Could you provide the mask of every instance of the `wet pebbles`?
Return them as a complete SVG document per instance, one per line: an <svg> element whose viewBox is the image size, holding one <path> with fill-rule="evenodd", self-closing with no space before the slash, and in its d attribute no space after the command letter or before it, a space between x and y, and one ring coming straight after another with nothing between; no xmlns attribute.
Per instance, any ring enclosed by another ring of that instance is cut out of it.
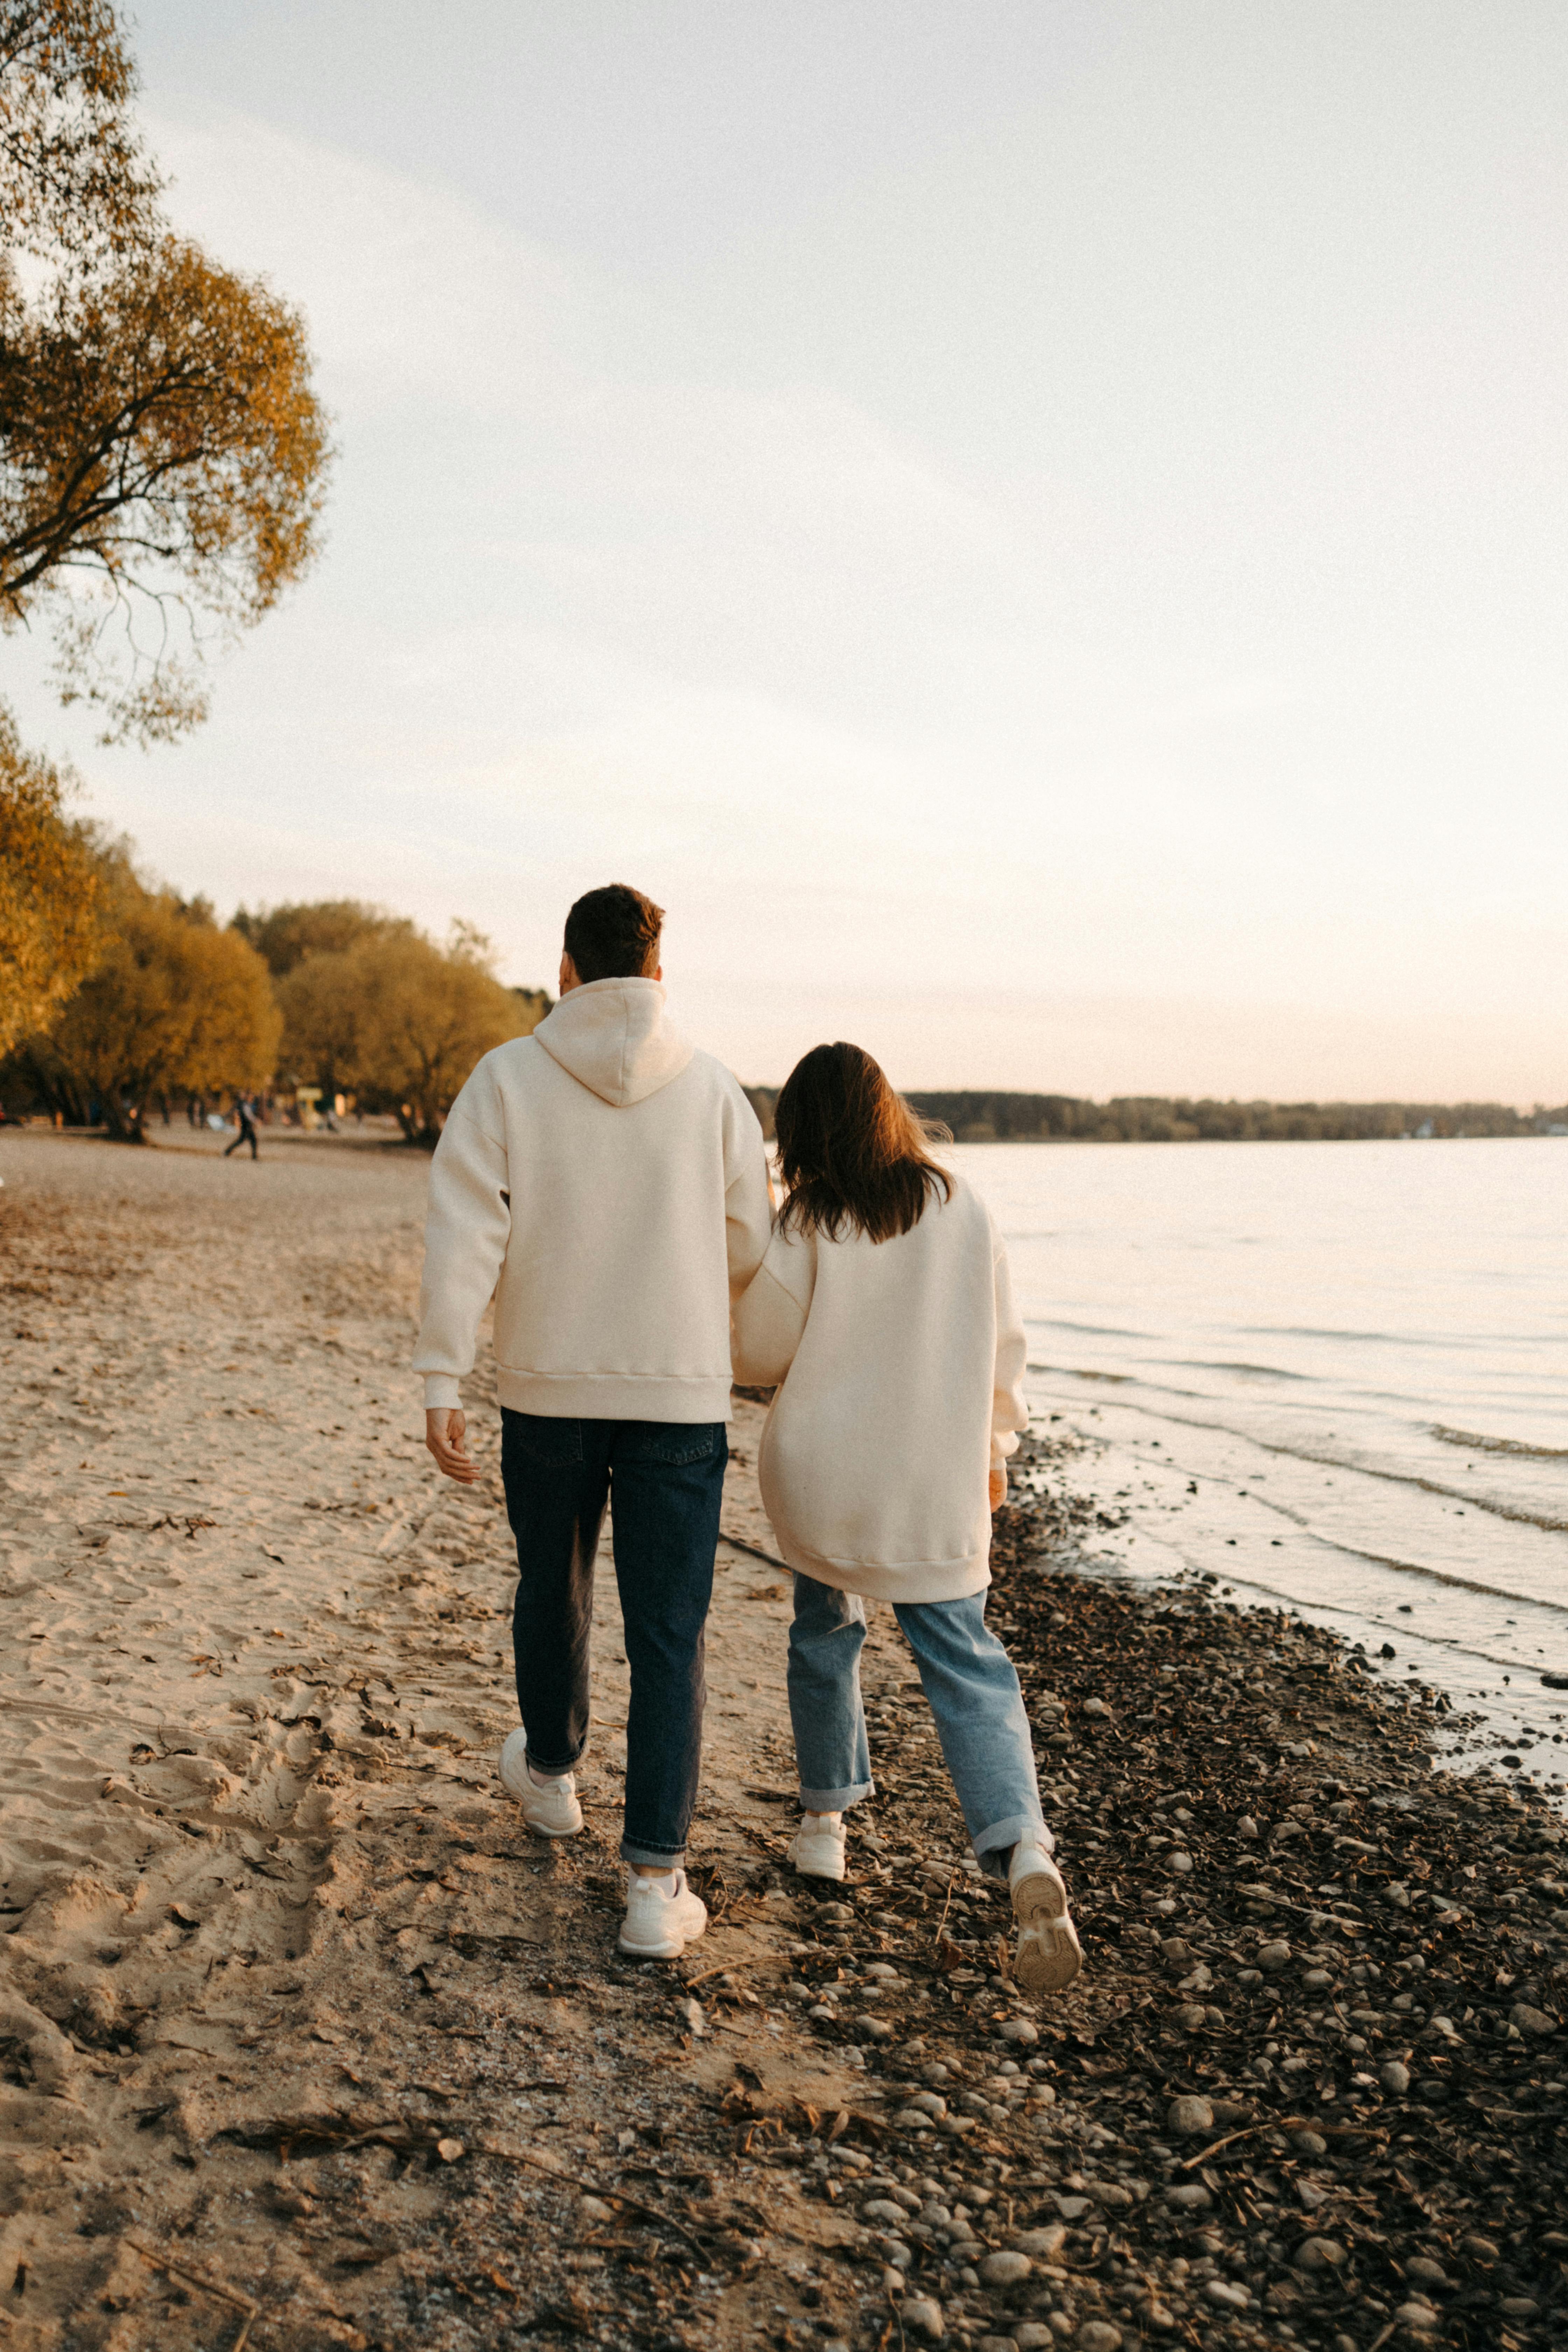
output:
<svg viewBox="0 0 1568 2352"><path fill-rule="evenodd" d="M1283 1612L1237 1612L1187 1591L1151 1597L1052 1567L1050 1550L1092 1524L1092 1506L1060 1496L1002 1514L991 1615L1018 1662L1087 1962L1068 1997L1029 2001L1007 1981L1005 1896L971 1871L919 1689L888 1648L869 1669L893 1677L869 1697L879 1799L862 1810L850 1885L820 1893L788 1879L801 1925L790 1970L812 1996L813 2032L860 2051L868 2095L842 2122L779 2114L763 2156L856 2226L837 2258L867 2341L906 2340L1112 2352L1139 2339L1247 2345L1544 2345L1567 2328L1568 1846L1560 1820L1533 1796L1431 1769L1436 1696L1386 1695L1360 1682L1337 1641ZM780 2307L775 2343L821 2341L806 2315Z"/></svg>

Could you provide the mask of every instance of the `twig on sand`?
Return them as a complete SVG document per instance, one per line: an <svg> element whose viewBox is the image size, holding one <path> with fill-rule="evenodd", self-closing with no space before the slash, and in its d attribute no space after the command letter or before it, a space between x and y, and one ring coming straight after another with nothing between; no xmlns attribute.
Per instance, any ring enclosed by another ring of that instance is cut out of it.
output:
<svg viewBox="0 0 1568 2352"><path fill-rule="evenodd" d="M500 2159L526 2164L584 2193L625 2206L629 2210L677 2233L692 2250L701 2263L709 2258L705 2247L674 2217L615 2189L597 2186L580 2174L569 2172L526 2150L503 2148L481 2144L475 2152Z"/></svg>
<svg viewBox="0 0 1568 2352"><path fill-rule="evenodd" d="M721 1529L720 1540L731 1549L747 1554L765 1562L773 1568L790 1573L787 1563L774 1555L757 1546Z"/></svg>
<svg viewBox="0 0 1568 2352"><path fill-rule="evenodd" d="M683 1989L689 1990L715 1978L744 1969L749 1969L763 1965L762 1960L749 1960L738 1959L727 1961L692 1977L682 1979Z"/></svg>
<svg viewBox="0 0 1568 2352"><path fill-rule="evenodd" d="M1184 2160L1177 2168L1181 2170L1190 2169L1205 2161L1213 2155L1234 2142L1267 2130L1289 2130L1307 2128L1309 2119L1300 2116L1270 2117L1230 2133L1219 2139L1210 2143Z"/></svg>
<svg viewBox="0 0 1568 2352"><path fill-rule="evenodd" d="M933 1950L940 1949L946 1920L956 1886L956 1878L950 1875L943 1907L936 1927L932 1947Z"/></svg>
<svg viewBox="0 0 1568 2352"><path fill-rule="evenodd" d="M201 2273L128 2236L123 2242L149 2266L177 2278L245 2315L243 2324L230 2352L243 2352L255 2320L260 2315L260 2307L253 2299Z"/></svg>

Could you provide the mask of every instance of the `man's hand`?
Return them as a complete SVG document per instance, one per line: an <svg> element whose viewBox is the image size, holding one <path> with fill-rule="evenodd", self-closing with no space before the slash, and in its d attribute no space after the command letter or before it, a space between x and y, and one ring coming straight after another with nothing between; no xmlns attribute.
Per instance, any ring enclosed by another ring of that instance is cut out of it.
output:
<svg viewBox="0 0 1568 2352"><path fill-rule="evenodd" d="M476 1483L479 1473L466 1446L466 1417L460 1409L440 1408L426 1410L426 1444L443 1474L464 1485Z"/></svg>
<svg viewBox="0 0 1568 2352"><path fill-rule="evenodd" d="M1000 1508L1005 1498L1008 1484L1006 1469L1003 1464L992 1466L989 1475L989 1508L994 1512Z"/></svg>

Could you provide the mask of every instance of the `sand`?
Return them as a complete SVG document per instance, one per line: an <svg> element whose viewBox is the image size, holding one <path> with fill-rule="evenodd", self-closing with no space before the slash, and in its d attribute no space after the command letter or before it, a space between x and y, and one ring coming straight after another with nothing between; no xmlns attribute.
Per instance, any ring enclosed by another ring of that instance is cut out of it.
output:
<svg viewBox="0 0 1568 2352"><path fill-rule="evenodd" d="M492 1779L494 1747L517 1719L510 1676L510 1559L485 1371L473 1383L482 1484L465 1493L434 1472L408 1369L426 1163L395 1150L268 1139L259 1164L175 1130L174 1147L146 1150L27 1132L0 1138L0 1360L12 1406L0 1436L0 2035L10 2034L0 2110L0 2265L5 2346L226 2343L211 2299L182 2304L134 2248L163 2249L265 2305L264 2345L445 2341L421 2245L461 2197L466 2167L372 2146L356 2181L309 2218L277 2210L274 2137L289 2116L538 2145L570 2169L604 2154L673 2091L728 2078L752 2041L759 2069L778 2071L779 2024L699 2039L669 2007L669 1971L651 1971L608 2008L618 2040L612 2063L595 2048L619 1909L618 1819L626 1682L611 1576L601 1577L595 1742L581 1781L590 1832L565 1851L530 1839ZM790 1789L782 1676L785 1585L775 1566L724 1545L710 1638L709 1765L694 1847L716 1892L784 1816L748 1785ZM725 1527L765 1551L772 1541L750 1475L758 1408L739 1402ZM777 1927L737 1886L700 1966L777 1950ZM504 2319L553 2267L507 2234L486 2255L524 2284L479 2290ZM837 2105L845 2068L809 2042L790 2056L791 2081ZM703 2326L744 2332L752 2296L745 2284L706 2295ZM468 1954L501 1956L489 2011ZM438 2065L416 2041L434 2018L445 2026ZM521 2077L564 2077L531 2105Z"/></svg>

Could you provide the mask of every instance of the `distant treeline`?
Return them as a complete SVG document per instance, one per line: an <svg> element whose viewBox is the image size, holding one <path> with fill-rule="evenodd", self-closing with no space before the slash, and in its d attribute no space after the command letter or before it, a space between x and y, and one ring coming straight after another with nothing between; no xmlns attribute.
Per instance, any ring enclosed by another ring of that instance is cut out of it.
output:
<svg viewBox="0 0 1568 2352"><path fill-rule="evenodd" d="M1130 1097L1100 1103L1057 1094L912 1091L905 1097L923 1117L942 1122L958 1140L1121 1141L1377 1139L1407 1137L1509 1137L1568 1131L1568 1106L1523 1113L1499 1104L1296 1103ZM746 1092L770 1139L778 1087L751 1087Z"/></svg>

